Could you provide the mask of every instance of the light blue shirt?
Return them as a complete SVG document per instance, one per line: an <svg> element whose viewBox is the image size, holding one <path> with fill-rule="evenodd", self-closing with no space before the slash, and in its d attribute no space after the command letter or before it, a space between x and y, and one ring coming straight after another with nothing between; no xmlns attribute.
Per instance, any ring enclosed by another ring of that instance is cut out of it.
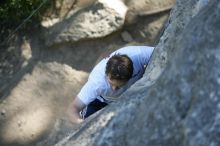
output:
<svg viewBox="0 0 220 146"><path fill-rule="evenodd" d="M77 96L85 105L87 105L91 102L97 98L103 102L110 102L116 100L118 96L119 96L125 91L133 84L143 76L145 69L145 67L148 63L150 59L152 53L154 49L154 47L142 46L127 46L129 47L124 47L112 53L107 57L101 60L94 68L90 74L87 82L83 87ZM108 81L107 77L105 73L105 70L107 62L111 56L115 55L116 54L125 54L132 60L133 64L133 74L131 79L123 86L117 90L116 91L112 90L112 89ZM104 98L100 98L101 95Z"/></svg>

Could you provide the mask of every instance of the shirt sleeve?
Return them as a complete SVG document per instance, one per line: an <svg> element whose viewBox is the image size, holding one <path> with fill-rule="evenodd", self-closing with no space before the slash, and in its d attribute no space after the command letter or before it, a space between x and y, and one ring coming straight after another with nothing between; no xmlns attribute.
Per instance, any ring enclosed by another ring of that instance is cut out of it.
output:
<svg viewBox="0 0 220 146"><path fill-rule="evenodd" d="M98 91L97 87L94 82L93 82L89 80L88 80L86 84L83 86L81 90L77 96L85 105L87 105L94 100L95 100L98 95Z"/></svg>

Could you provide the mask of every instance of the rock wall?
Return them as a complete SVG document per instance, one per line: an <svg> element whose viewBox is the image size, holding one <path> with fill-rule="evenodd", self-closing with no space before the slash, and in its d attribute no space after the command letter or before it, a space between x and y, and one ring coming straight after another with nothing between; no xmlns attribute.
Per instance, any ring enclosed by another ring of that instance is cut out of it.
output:
<svg viewBox="0 0 220 146"><path fill-rule="evenodd" d="M67 146L74 145L92 145L96 146L103 145L122 146L120 145L132 146L136 145L141 146L153 146L157 145L166 146L193 146L197 145L204 146L220 146L219 135L220 131L219 127L220 99L220 69L220 58L219 53L220 45L219 41L220 37L220 31L219 27L220 23L220 2L217 0L207 1L209 0L178 0L176 5L171 14L169 22L152 57L152 60L149 65L143 78L129 90L121 96L121 100L103 110L86 121L77 132L71 134L58 144Z"/></svg>

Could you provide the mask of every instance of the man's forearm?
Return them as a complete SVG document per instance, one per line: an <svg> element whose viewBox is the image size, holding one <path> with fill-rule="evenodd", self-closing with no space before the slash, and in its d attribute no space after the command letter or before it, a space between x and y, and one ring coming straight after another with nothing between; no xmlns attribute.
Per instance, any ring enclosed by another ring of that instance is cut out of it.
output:
<svg viewBox="0 0 220 146"><path fill-rule="evenodd" d="M78 97L76 97L73 102L72 102L68 113L71 121L75 123L78 123L82 121L82 119L80 115L80 111L83 110L83 109L86 105L82 103Z"/></svg>

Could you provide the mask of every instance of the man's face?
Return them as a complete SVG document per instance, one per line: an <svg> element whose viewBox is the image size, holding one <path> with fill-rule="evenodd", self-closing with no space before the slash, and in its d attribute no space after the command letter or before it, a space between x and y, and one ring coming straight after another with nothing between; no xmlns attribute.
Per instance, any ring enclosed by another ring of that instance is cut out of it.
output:
<svg viewBox="0 0 220 146"><path fill-rule="evenodd" d="M119 89L124 85L126 84L126 82L117 80L115 79L110 79L109 75L108 77L107 75L108 81L109 82L111 87L113 91L115 91Z"/></svg>

